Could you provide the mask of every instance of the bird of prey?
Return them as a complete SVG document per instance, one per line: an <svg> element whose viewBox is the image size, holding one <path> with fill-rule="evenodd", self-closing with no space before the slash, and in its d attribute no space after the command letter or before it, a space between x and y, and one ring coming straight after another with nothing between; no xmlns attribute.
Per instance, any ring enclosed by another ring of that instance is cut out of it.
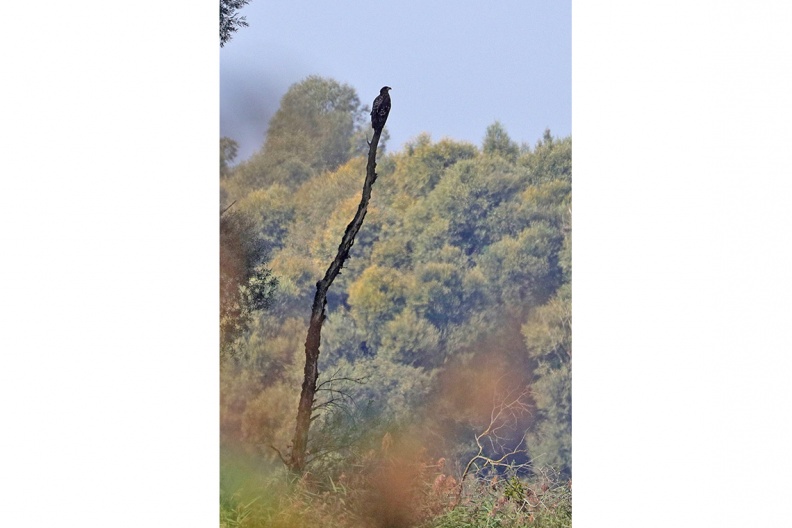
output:
<svg viewBox="0 0 792 528"><path fill-rule="evenodd" d="M391 100L388 92L392 88L388 86L381 87L380 94L375 99L372 105L371 118L372 126L375 131L381 131L387 119L391 106Z"/></svg>

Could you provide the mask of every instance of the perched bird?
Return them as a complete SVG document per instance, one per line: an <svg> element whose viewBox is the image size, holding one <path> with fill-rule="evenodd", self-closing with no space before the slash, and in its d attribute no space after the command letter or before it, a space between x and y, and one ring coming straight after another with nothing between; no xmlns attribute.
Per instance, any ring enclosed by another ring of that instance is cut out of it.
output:
<svg viewBox="0 0 792 528"><path fill-rule="evenodd" d="M372 105L371 118L372 126L375 131L381 131L387 119L391 106L391 100L388 92L392 87L385 86L381 88L380 93L375 99Z"/></svg>

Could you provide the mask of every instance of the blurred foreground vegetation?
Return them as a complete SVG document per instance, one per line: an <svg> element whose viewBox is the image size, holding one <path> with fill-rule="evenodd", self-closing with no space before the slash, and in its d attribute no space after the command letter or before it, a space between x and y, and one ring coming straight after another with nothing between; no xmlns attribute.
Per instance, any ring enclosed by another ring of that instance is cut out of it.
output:
<svg viewBox="0 0 792 528"><path fill-rule="evenodd" d="M476 527L480 526L561 528L571 526L571 485L556 474L547 471L527 480L510 475L466 480L462 485L441 464L424 464L391 459L378 452L378 463L365 469L351 466L349 472L319 480L308 477L291 483L284 467L259 465L251 460L225 455L221 483L221 527L335 527L352 528L378 526L431 528Z"/></svg>
<svg viewBox="0 0 792 528"><path fill-rule="evenodd" d="M368 111L351 87L312 76L289 89L258 153L235 165L236 144L223 137L220 150L221 200L221 526L569 526L571 522L571 138L554 138L549 131L533 146L515 143L497 121L484 132L482 146L421 135L396 153L379 152L376 182L368 213L344 270L330 289L321 349L318 401L310 436L308 473L300 480L291 480L278 456L288 452L303 373L305 336L316 282L324 273L357 206L364 177Z"/></svg>

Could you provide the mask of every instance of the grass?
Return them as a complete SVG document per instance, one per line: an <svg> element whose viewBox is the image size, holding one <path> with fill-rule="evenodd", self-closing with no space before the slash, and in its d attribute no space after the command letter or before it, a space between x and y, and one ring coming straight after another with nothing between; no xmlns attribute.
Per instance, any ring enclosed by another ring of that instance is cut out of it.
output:
<svg viewBox="0 0 792 528"><path fill-rule="evenodd" d="M221 457L220 528L252 528L261 527L288 528L307 527L370 528L409 527L419 528L510 527L560 528L571 527L571 484L550 471L544 471L530 478L512 476L476 477L470 474L461 487L454 476L439 472L437 464L409 463L372 459L348 465L349 471L315 477L310 475L298 480L293 479L281 464L265 462L251 456L224 453Z"/></svg>

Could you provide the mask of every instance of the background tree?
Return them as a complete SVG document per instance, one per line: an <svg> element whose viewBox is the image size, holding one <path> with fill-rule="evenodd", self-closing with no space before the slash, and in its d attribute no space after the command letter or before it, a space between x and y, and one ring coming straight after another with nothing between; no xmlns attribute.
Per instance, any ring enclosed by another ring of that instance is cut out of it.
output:
<svg viewBox="0 0 792 528"><path fill-rule="evenodd" d="M219 157L220 175L221 179L222 179L228 176L230 172L230 166L236 158L238 151L238 143L232 139L227 137L222 137L220 140L220 159Z"/></svg>
<svg viewBox="0 0 792 528"><path fill-rule="evenodd" d="M265 264L267 257L266 249L256 234L254 222L244 214L230 210L221 215L220 222L220 320L221 352L233 352L234 342L246 332L255 313L270 306L277 282Z"/></svg>
<svg viewBox="0 0 792 528"><path fill-rule="evenodd" d="M533 312L522 328L529 354L537 362L532 389L536 405L537 417L527 437L532 455L538 464L553 466L566 477L571 477L572 468L571 451L571 353L571 289L569 284L565 284L549 302Z"/></svg>
<svg viewBox="0 0 792 528"><path fill-rule="evenodd" d="M307 434L305 464L314 479L346 490L344 512L367 480L353 493L349 480L339 487L339 479L363 468L374 471L389 458L381 452L384 437L407 435L429 460L444 457L448 476L477 454L474 438L489 418L495 386L529 386L528 412L505 430L515 442L524 437L522 463L530 462L540 479L547 464L565 476L571 473L571 338L569 317L571 268L571 139L545 134L534 146L518 148L501 126L491 127L480 146L446 139L436 142L424 133L397 152L378 157L378 186L368 205L366 220L355 239L354 254L328 291L317 386L343 391L343 406L325 391L316 392L314 420ZM248 452L253 459L246 467L283 466L269 445L285 446L295 431L294 388L304 381L305 332L315 288L359 204L365 158L359 154L361 142L372 130L354 116L366 117L354 96L345 108L353 130L342 156L341 143L317 134L310 141L327 144L302 151L310 163L294 180L282 163L289 153L276 142L263 146L254 157L231 167L220 183L232 208L248 225L245 237L261 245L264 264L279 281L268 309L252 313L248 325L234 342L241 353L221 363L222 475L230 453ZM283 113L292 115L277 126L299 137L299 124L323 119L325 111L310 110L304 118L291 102L282 105ZM343 85L320 77L318 85ZM295 93L313 101L294 85ZM506 454L488 450L487 457Z"/></svg>
<svg viewBox="0 0 792 528"><path fill-rule="evenodd" d="M447 168L462 160L475 158L478 153L477 148L471 144L444 139L433 144L429 135L424 133L406 145L405 151L395 156L396 167L393 175L394 189L404 195L402 200L405 205L416 198L424 196L436 186Z"/></svg>
<svg viewBox="0 0 792 528"><path fill-rule="evenodd" d="M248 4L251 0L220 0L220 22L219 26L220 32L220 46L223 47L227 41L231 39L232 33L236 32L241 27L247 27L246 16L238 17L238 10Z"/></svg>
<svg viewBox="0 0 792 528"><path fill-rule="evenodd" d="M502 156L511 161L515 161L519 152L519 148L517 144L512 141L502 124L497 121L488 127L486 133L483 145L483 150L485 154Z"/></svg>
<svg viewBox="0 0 792 528"><path fill-rule="evenodd" d="M279 108L269 123L265 142L260 150L239 167L237 176L249 190L276 183L280 183L294 188L320 173L334 170L355 155L363 155L368 145L359 141L361 134L366 128L366 113L354 89L349 85L317 76L310 76L304 80L291 86L281 100Z"/></svg>

